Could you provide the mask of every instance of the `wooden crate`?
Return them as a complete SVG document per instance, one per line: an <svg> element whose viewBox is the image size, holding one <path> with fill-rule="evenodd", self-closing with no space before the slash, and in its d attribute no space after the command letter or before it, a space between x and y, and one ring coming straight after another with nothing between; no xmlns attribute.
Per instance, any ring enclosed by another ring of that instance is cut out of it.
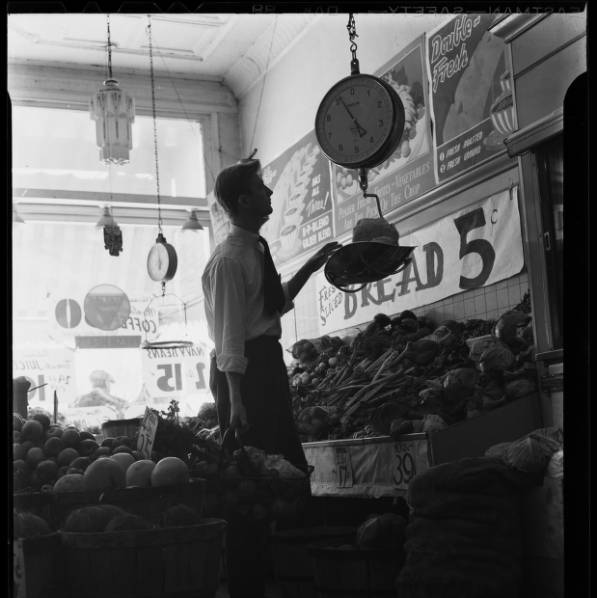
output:
<svg viewBox="0 0 597 598"><path fill-rule="evenodd" d="M110 504L118 506L125 510L138 515L156 524L160 524L164 512L168 507L178 504L184 504L194 509L202 517L205 491L205 485L204 480L192 479L189 483L169 486L155 487L136 487L117 489L101 492L79 492L56 494L52 495L52 522L55 527L61 527L69 513L78 508L95 504Z"/></svg>
<svg viewBox="0 0 597 598"><path fill-rule="evenodd" d="M22 538L14 539L13 546L13 598L56 598L64 596L64 577L62 547L60 535L56 533L30 538Z"/></svg>
<svg viewBox="0 0 597 598"><path fill-rule="evenodd" d="M145 530L93 533L61 533L65 565L68 575L65 581L65 594L89 598L190 598L214 598L219 584L222 550L226 521L218 519L206 519L197 525Z"/></svg>

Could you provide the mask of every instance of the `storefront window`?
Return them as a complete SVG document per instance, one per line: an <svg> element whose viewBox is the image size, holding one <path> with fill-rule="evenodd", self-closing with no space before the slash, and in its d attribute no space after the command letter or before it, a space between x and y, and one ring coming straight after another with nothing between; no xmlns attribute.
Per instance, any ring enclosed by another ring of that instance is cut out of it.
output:
<svg viewBox="0 0 597 598"><path fill-rule="evenodd" d="M14 222L12 243L13 343L13 377L25 376L30 380L29 406L54 413L55 403L60 421L98 431L104 421L142 416L146 406L166 411L172 399L178 401L181 416L195 416L203 403L212 400L206 381L210 346L204 320L200 276L209 254L209 231L186 231L166 220L161 229L178 254L178 271L166 286L166 297L177 308L166 313L155 306L163 303L161 284L150 280L145 262L158 233L157 221L148 225L147 213L154 213L156 190L152 118L139 116L135 120L130 164L108 167L99 161L92 120L82 111L12 106L13 198L17 206L42 199L47 207L43 221L25 217L25 222ZM200 124L181 119L157 119L161 194L172 205L193 207L205 192ZM96 207L98 220L102 205L111 204L117 221L119 217L119 195L128 217L119 222L124 247L118 256L110 255L104 246L103 231L87 218L74 216L78 206ZM183 349L143 349L144 341L155 338L156 330L188 343ZM114 308L103 311L109 302Z"/></svg>
<svg viewBox="0 0 597 598"><path fill-rule="evenodd" d="M562 309L563 295L563 215L564 209L563 202L564 198L563 187L563 139L559 137L539 148L537 155L540 172L542 223L548 285L547 290L551 308L551 323L555 349L563 347L562 328L563 313Z"/></svg>

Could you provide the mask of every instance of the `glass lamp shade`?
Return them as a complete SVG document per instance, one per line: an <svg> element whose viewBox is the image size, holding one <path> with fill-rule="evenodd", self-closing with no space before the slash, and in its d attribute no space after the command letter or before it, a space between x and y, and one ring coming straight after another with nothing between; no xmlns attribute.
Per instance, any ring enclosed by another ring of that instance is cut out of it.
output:
<svg viewBox="0 0 597 598"><path fill-rule="evenodd" d="M116 222L111 214L111 210L109 206L104 206L103 209L102 215L96 224L96 227L115 226Z"/></svg>
<svg viewBox="0 0 597 598"><path fill-rule="evenodd" d="M132 122L134 121L135 107L133 98L121 89L117 81L113 79L108 79L90 100L90 114L96 125L96 142L100 149L99 155L101 161L105 163L124 164L129 162L129 153L132 148Z"/></svg>

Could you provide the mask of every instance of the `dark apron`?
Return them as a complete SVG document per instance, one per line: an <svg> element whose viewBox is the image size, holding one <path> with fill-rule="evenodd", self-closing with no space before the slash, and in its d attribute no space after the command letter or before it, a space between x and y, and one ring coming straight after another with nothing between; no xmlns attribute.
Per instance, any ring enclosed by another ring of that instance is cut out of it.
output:
<svg viewBox="0 0 597 598"><path fill-rule="evenodd" d="M270 454L281 454L294 465L306 472L308 468L304 453L293 418L288 376L282 353L282 348L277 338L270 336L263 336L245 342L245 355L248 360L248 365L241 384L241 393L250 428L243 434L243 444L264 450ZM228 386L225 374L217 369L215 357L212 357L210 375L210 387L216 403L220 428L222 435L229 426L230 408Z"/></svg>

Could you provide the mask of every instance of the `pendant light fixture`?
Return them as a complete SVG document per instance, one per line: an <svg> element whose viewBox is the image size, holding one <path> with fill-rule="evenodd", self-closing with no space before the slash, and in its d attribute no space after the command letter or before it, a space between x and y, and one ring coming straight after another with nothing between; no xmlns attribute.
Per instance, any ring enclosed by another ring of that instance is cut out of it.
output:
<svg viewBox="0 0 597 598"><path fill-rule="evenodd" d="M104 246L112 256L117 256L122 251L123 247L122 232L116 221L112 215L110 206L107 205L103 207L102 215L96 224L96 228L103 228Z"/></svg>
<svg viewBox="0 0 597 598"><path fill-rule="evenodd" d="M121 165L129 162L129 153L132 148L132 124L134 120L135 110L134 99L121 89L117 81L112 76L112 67L111 63L112 45L110 34L110 16L106 14L107 22L107 77L102 86L90 100L90 114L96 125L96 142L100 149L99 153L100 161L107 164L111 163Z"/></svg>
<svg viewBox="0 0 597 598"><path fill-rule="evenodd" d="M182 226L182 230L193 230L191 231L199 230L203 230L203 227L199 221L197 215L197 210L191 210L186 220Z"/></svg>

